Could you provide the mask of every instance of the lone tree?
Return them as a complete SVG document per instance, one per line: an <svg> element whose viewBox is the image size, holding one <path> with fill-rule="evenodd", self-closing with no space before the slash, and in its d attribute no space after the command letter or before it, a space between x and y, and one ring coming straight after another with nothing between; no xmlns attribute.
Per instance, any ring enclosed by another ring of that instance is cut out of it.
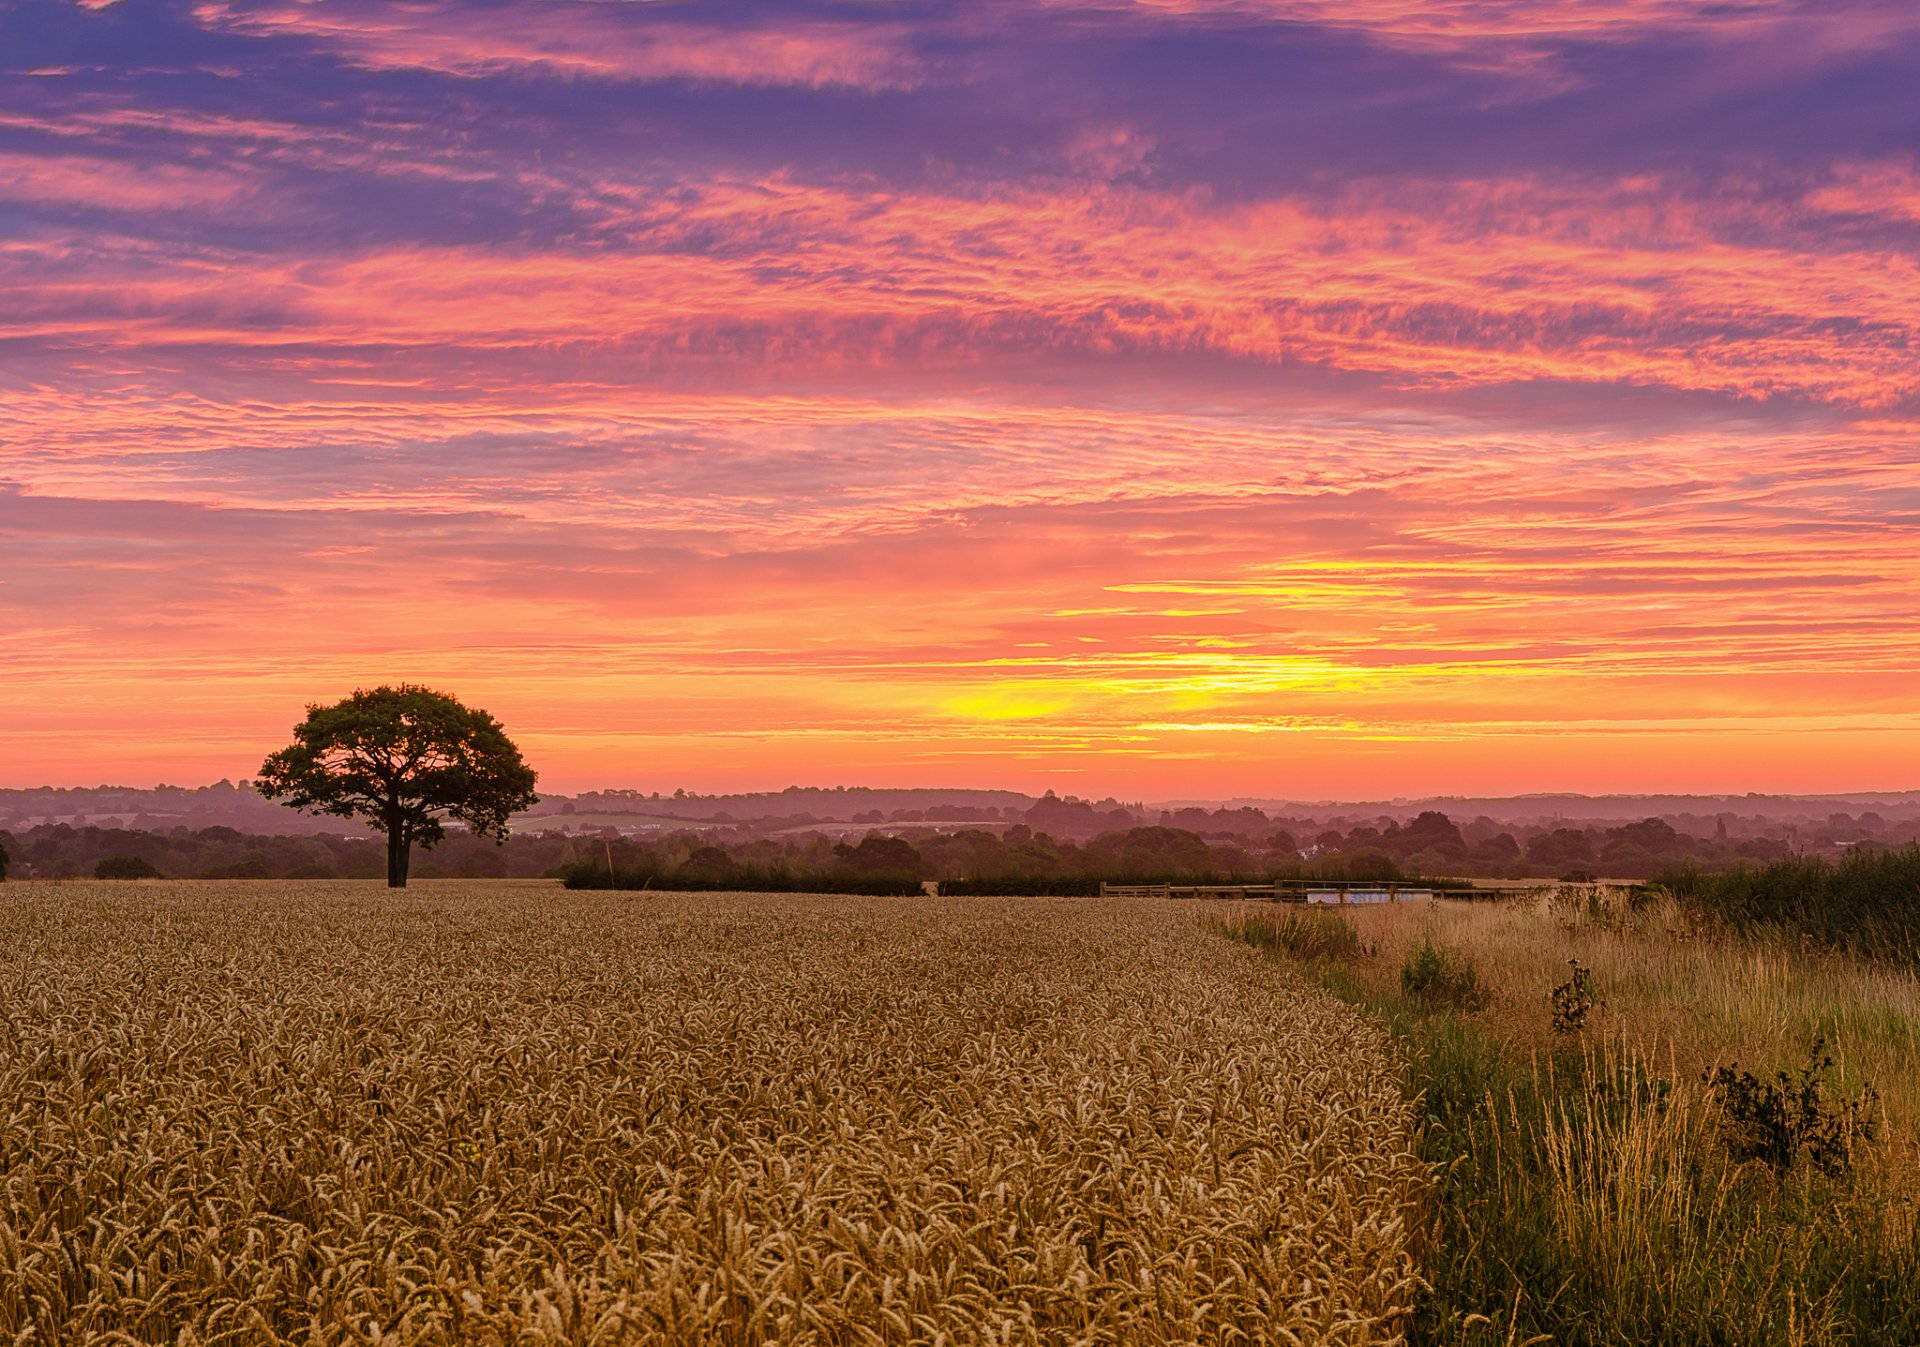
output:
<svg viewBox="0 0 1920 1347"><path fill-rule="evenodd" d="M306 720L295 728L295 742L266 759L256 783L262 795L304 812L362 818L387 837L389 887L405 887L413 842L429 848L444 838L443 816L464 824L475 834L504 844L511 814L534 805L536 776L494 717L426 687L406 684L358 692L332 706L310 705Z"/></svg>

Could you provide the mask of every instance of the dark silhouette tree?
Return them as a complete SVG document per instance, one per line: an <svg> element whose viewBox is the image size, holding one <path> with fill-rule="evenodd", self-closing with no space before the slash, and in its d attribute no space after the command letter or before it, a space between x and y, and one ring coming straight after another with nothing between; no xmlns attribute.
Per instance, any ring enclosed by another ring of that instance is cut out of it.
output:
<svg viewBox="0 0 1920 1347"><path fill-rule="evenodd" d="M305 721L295 728L295 742L266 759L255 783L261 794L302 812L361 818L387 838L388 886L405 887L414 843L430 848L445 837L443 817L464 824L474 835L505 843L511 815L536 803L535 775L497 720L446 695L415 684L361 691L331 706L310 705Z"/></svg>
<svg viewBox="0 0 1920 1347"><path fill-rule="evenodd" d="M1595 857L1591 840L1585 832L1573 829L1561 828L1535 836L1527 842L1526 852L1529 862L1538 866L1556 867L1574 863L1592 863Z"/></svg>
<svg viewBox="0 0 1920 1347"><path fill-rule="evenodd" d="M902 838L869 833L858 844L851 846L843 842L835 846L834 853L847 871L862 877L908 881L917 880L922 866L922 858L913 846Z"/></svg>
<svg viewBox="0 0 1920 1347"><path fill-rule="evenodd" d="M0 839L0 881L4 881L6 877L11 858L5 844L4 839Z"/></svg>
<svg viewBox="0 0 1920 1347"><path fill-rule="evenodd" d="M164 877L163 872L148 859L135 855L115 855L103 859L96 865L94 873L96 878L106 880L156 879Z"/></svg>

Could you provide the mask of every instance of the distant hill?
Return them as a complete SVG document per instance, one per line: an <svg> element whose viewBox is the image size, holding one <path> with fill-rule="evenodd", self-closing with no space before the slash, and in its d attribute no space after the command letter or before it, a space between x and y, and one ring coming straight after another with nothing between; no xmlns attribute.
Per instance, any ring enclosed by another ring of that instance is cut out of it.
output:
<svg viewBox="0 0 1920 1347"><path fill-rule="evenodd" d="M929 788L793 787L777 792L708 795L612 790L543 798L528 817L546 817L564 813L633 814L684 819L713 819L723 814L736 821L784 817L807 813L823 820L848 820L859 813L959 808L1027 810L1036 798L1015 791Z"/></svg>
<svg viewBox="0 0 1920 1347"><path fill-rule="evenodd" d="M212 785L192 788L164 785L148 788L112 786L61 788L0 789L0 829L21 830L41 824L129 828L156 831L184 828L230 827L242 832L295 835L341 834L362 835L369 831L348 819L303 816L260 796L248 782L234 783L225 779Z"/></svg>
<svg viewBox="0 0 1920 1347"><path fill-rule="evenodd" d="M1920 790L1847 792L1830 794L1742 794L1738 795L1537 793L1503 797L1440 796L1367 802L1307 801L1277 797L1246 797L1168 801L1154 807L1172 810L1195 806L1253 807L1275 816L1316 819L1389 817L1404 821L1432 809L1456 819L1483 817L1510 824L1615 823L1654 817L1691 817L1712 820L1723 814L1782 823L1826 822L1833 814L1872 811L1889 820L1920 821Z"/></svg>

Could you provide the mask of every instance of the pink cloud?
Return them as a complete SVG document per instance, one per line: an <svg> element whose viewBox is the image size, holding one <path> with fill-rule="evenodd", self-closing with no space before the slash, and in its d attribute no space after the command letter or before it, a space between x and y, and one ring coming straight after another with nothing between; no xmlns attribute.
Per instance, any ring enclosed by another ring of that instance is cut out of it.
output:
<svg viewBox="0 0 1920 1347"><path fill-rule="evenodd" d="M185 211L226 209L250 190L245 176L219 169L118 161L81 155L41 156L0 152L0 193L17 201L46 202L111 211Z"/></svg>
<svg viewBox="0 0 1920 1347"><path fill-rule="evenodd" d="M632 80L687 80L737 85L845 86L868 89L912 87L921 75L900 23L800 22L755 28L712 27L652 16L638 23L626 6L597 0L550 0L546 3L494 8L479 22L471 12L449 5L237 3L233 0L204 0L193 12L204 26L256 36L300 36L325 42L359 64L374 68L419 68L471 76L530 66L584 76Z"/></svg>
<svg viewBox="0 0 1920 1347"><path fill-rule="evenodd" d="M629 369L684 379L754 368L831 379L835 370L950 371L1125 355L1318 367L1367 375L1403 388L1467 387L1547 380L1634 384L1762 398L1787 395L1859 407L1889 406L1920 391L1910 352L1920 307L1920 269L1909 254L1865 240L1809 254L1795 240L1840 205L1896 215L1905 201L1882 175L1813 191L1797 210L1663 198L1627 182L1606 193L1531 180L1353 190L1345 199L1228 206L1147 190L1009 194L964 198L715 181L663 201L612 183L595 188L592 205L628 245L589 253L416 246L286 261L243 256L177 258L136 246L71 258L32 244L0 252L0 290L15 333L94 332L103 351L186 341L261 351L288 344L421 351L428 384L443 351L607 350ZM98 191L153 205L167 194L238 190L218 176L117 185L110 176L61 160L32 180L44 191Z"/></svg>

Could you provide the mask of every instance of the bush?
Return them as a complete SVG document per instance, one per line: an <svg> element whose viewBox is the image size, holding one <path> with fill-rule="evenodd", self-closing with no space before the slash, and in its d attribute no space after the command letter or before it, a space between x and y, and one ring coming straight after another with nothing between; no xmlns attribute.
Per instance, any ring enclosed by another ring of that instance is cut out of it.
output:
<svg viewBox="0 0 1920 1347"><path fill-rule="evenodd" d="M203 877L209 879L265 879L274 877L273 868L265 856L253 854L234 862L207 870Z"/></svg>
<svg viewBox="0 0 1920 1347"><path fill-rule="evenodd" d="M1721 920L1737 928L1773 927L1811 936L1823 943L1861 954L1920 960L1920 845L1894 849L1854 849L1836 864L1819 857L1793 857L1757 867L1745 864L1707 874L1690 865L1663 871L1657 880L1689 910Z"/></svg>
<svg viewBox="0 0 1920 1347"><path fill-rule="evenodd" d="M1721 1114L1723 1142L1736 1161L1760 1160L1778 1172L1790 1169L1802 1153L1824 1173L1839 1176L1851 1167L1854 1141L1872 1141L1876 1125L1871 1113L1878 1094L1869 1084L1852 1100L1829 1100L1825 1081L1834 1063L1818 1037L1812 1044L1808 1063L1797 1073L1779 1072L1768 1082L1732 1066L1718 1068L1705 1076Z"/></svg>
<svg viewBox="0 0 1920 1347"><path fill-rule="evenodd" d="M1427 1010L1450 1008L1470 1011L1482 1008L1487 1002L1487 993L1480 985L1477 970L1471 960L1447 952L1425 941L1408 956L1400 971L1403 994Z"/></svg>
<svg viewBox="0 0 1920 1347"><path fill-rule="evenodd" d="M102 859L95 868L95 878L105 880L125 880L163 878L162 872L150 861L141 856L117 855Z"/></svg>
<svg viewBox="0 0 1920 1347"><path fill-rule="evenodd" d="M1088 878L1011 875L1007 876L938 881L941 896L1071 896L1078 897L1097 896L1100 890L1100 880Z"/></svg>
<svg viewBox="0 0 1920 1347"><path fill-rule="evenodd" d="M790 870L781 866L763 866L735 863L724 875L699 867L668 868L654 863L618 864L610 871L606 861L588 859L557 866L557 874L567 889L597 889L687 891L730 891L776 893L833 893L875 896L903 896L921 893L920 882L884 876L851 876L836 872Z"/></svg>

